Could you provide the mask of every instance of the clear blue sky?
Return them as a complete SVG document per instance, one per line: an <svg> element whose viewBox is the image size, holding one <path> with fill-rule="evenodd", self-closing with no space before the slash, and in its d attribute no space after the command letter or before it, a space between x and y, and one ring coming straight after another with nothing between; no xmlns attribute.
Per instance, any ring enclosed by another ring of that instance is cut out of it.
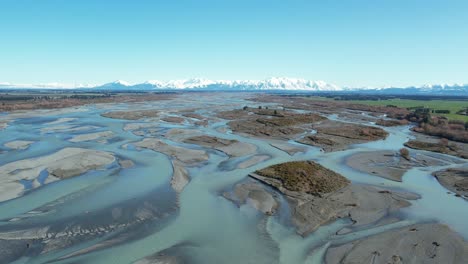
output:
<svg viewBox="0 0 468 264"><path fill-rule="evenodd" d="M468 0L394 0L266 1L244 0L190 1L178 0L156 1L130 0L126 1L68 0L0 0L0 82L25 83L57 82L102 83L120 79L137 82L153 79L165 80L198 77L213 79L262 79L274 76L283 76L325 81L350 86L408 85L428 83L468 83Z"/></svg>

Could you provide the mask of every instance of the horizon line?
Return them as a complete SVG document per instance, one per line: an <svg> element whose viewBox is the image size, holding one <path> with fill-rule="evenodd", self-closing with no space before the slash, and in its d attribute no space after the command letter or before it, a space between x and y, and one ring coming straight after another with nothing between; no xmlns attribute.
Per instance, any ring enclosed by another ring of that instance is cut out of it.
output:
<svg viewBox="0 0 468 264"><path fill-rule="evenodd" d="M468 86L468 82L464 83L449 82L445 82L417 85L391 85L369 86L351 86L347 85L341 86L321 80L314 80L302 78L290 77L271 77L264 79L236 79L232 80L222 79L211 79L196 77L195 78L179 79L164 81L155 79L151 79L141 82L129 82L117 79L117 80L100 84L94 83L74 82L73 84L68 82L25 83L4 82L0 81L0 88L9 88L13 89L17 88L44 89L88 89L97 88L108 85L118 85L130 87L141 85L153 85L156 89L161 88L183 89L196 88L201 88L212 85L254 85L265 84L266 82L279 81L277 88L285 89L284 85L290 85L294 88L291 84L301 85L319 85L332 87L340 89L370 89L407 88L420 88L443 87L461 87ZM172 87L169 85L177 85L190 84L192 81L192 87Z"/></svg>

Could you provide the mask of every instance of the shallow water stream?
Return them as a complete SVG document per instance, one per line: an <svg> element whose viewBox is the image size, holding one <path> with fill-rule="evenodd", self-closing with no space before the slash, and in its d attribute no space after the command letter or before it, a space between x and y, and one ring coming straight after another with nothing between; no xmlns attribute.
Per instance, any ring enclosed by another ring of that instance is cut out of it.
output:
<svg viewBox="0 0 468 264"><path fill-rule="evenodd" d="M200 166L189 169L191 180L179 196L168 185L172 174L170 159L161 153L133 148L131 144L143 138L123 129L125 124L142 122L101 117L100 113L116 109L136 108L127 104L117 105L83 106L81 111L44 115L14 119L5 130L0 131L0 146L7 142L18 139L36 141L26 150L10 150L5 147L0 155L0 166L13 161L51 154L65 147L81 147L111 152L120 158L129 159L135 163L134 167L126 169L111 166L105 170L92 171L79 177L53 182L27 192L24 196L0 203L0 233L46 226L81 225L95 221L104 225L111 225L113 220L104 213L116 208L129 207L148 202L157 207L161 217L138 226L113 232L34 257L29 257L27 253L14 263L130 263L164 250L167 254L178 255L190 259L190 263L322 263L325 250L330 245L414 223L435 220L446 224L468 239L468 203L464 200L451 195L430 174L443 167L414 168L406 173L401 183L358 172L346 166L344 159L357 152L375 150L398 150L410 137L409 127L385 128L391 134L387 139L355 146L345 151L323 154L319 149L304 145L309 151L292 156L272 146L266 141L235 135L227 129L224 134L220 128L227 128L225 121L212 122L206 127L199 127L187 122L180 125L158 122L158 128L161 132L176 127L197 129L208 135L250 143L257 146L257 154L267 155L271 158L245 169L236 169L235 165L244 159L231 160L223 153L209 150L209 160ZM304 238L296 234L293 227L281 219L281 215L266 217L247 204L239 207L220 195L225 191L231 189L234 184L245 179L249 173L267 166L287 161L313 159L328 168L340 173L354 182L381 186L417 193L422 198L414 201L411 206L400 211L405 220L390 225L357 231L345 236L336 237L335 232L351 223L344 218L321 228ZM165 111L189 108L199 108L196 112L204 116L213 116L213 109L232 109L251 104L242 97L222 94L211 98L193 98L189 95L180 96L176 102L168 101L140 104L138 108L156 108ZM96 131L112 131L117 137L107 143L86 142L74 143L68 141L72 136ZM40 132L45 128L53 126L46 124L61 118L76 118L62 125L90 128L71 132ZM132 238L116 244L83 254L74 253L112 238L124 237L133 232ZM168 144L179 144L165 139ZM183 144L193 148L201 147Z"/></svg>

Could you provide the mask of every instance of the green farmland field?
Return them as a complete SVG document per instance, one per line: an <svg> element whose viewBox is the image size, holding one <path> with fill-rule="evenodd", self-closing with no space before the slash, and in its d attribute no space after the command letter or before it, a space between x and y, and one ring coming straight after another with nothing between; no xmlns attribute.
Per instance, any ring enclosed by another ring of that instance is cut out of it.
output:
<svg viewBox="0 0 468 264"><path fill-rule="evenodd" d="M442 100L420 100L398 99L390 99L386 100L380 100L376 101L372 100L349 100L356 103L377 106L383 106L392 105L403 108L408 108L421 106L432 109L437 110L450 110L450 114L433 114L437 115L447 116L446 117L452 120L461 120L467 122L468 120L468 116L461 115L455 114L460 110L468 107L468 101Z"/></svg>
<svg viewBox="0 0 468 264"><path fill-rule="evenodd" d="M355 100L351 99L342 101L346 102L350 102L360 104L376 106L384 106L391 105L396 106L402 108L423 107L430 108L436 110L449 110L451 114L443 114L435 113L432 115L439 115L444 116L452 120L461 120L468 123L468 116L456 114L458 111L468 107L468 100L422 100L404 99L396 98L394 99L368 100ZM335 100L331 98L317 96L313 96L308 99L315 100Z"/></svg>

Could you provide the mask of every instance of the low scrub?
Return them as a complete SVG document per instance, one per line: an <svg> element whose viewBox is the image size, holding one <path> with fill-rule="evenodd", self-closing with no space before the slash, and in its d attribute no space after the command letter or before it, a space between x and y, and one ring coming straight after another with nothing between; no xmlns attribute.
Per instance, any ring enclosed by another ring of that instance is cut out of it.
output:
<svg viewBox="0 0 468 264"><path fill-rule="evenodd" d="M407 120L403 119L404 120L386 119L378 119L376 123L377 125L389 127L394 126L398 126L407 125L409 122Z"/></svg>
<svg viewBox="0 0 468 264"><path fill-rule="evenodd" d="M401 148L399 151L400 155L407 160L410 160L410 157L408 149L404 148Z"/></svg>
<svg viewBox="0 0 468 264"><path fill-rule="evenodd" d="M282 182L283 187L291 191L307 193L314 195L319 195L336 191L346 186L350 183L345 177L312 161L299 161L295 162L288 162L271 166L255 172L257 174L264 177L274 178Z"/></svg>

